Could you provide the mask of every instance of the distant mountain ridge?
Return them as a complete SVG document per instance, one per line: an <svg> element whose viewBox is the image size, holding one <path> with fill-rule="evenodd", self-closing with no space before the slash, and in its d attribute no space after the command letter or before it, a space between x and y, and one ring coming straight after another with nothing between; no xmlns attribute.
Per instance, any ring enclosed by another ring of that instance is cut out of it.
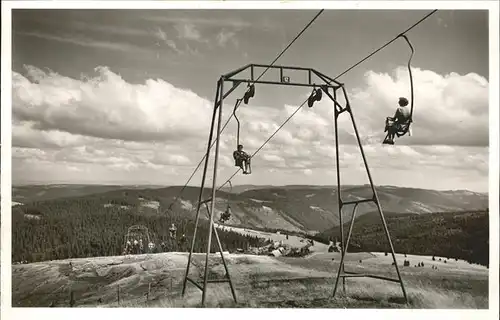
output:
<svg viewBox="0 0 500 320"><path fill-rule="evenodd" d="M241 185L225 188L217 192L215 219L229 206L233 216L228 224L249 227L267 228L306 232L320 232L339 224L337 201L337 188L333 186L308 186L304 185L270 186ZM38 201L48 201L61 198L80 198L98 199L103 203L120 203L140 208L146 214L162 214L180 193L181 186L164 187L118 186L84 185L40 185L36 186L13 186L13 201L23 204ZM464 190L444 191L386 186L378 186L377 191L383 210L396 214L424 214L434 212L448 212L470 210L482 210L488 208L488 195ZM199 187L186 187L172 209L176 215L194 217L199 194ZM371 198L372 192L369 185L342 187L341 192L343 201ZM360 204L357 211L360 216L375 209L375 205ZM348 206L344 211L345 220L351 215L352 206ZM158 205L142 206L141 201L151 200ZM211 197L211 188L205 188L204 199ZM201 218L206 219L205 212Z"/></svg>

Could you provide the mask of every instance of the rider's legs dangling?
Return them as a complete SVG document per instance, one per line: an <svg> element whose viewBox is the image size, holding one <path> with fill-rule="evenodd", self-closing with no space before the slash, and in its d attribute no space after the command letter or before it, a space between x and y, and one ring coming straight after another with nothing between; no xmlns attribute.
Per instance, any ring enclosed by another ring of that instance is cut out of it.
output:
<svg viewBox="0 0 500 320"><path fill-rule="evenodd" d="M251 159L252 158L248 157L245 162L246 162L246 168L247 168L246 170L247 174L251 174Z"/></svg>
<svg viewBox="0 0 500 320"><path fill-rule="evenodd" d="M394 125L387 128L387 134L383 142L383 144L389 144L393 145L394 143L394 138L397 130Z"/></svg>
<svg viewBox="0 0 500 320"><path fill-rule="evenodd" d="M245 161L243 159L239 158L235 160L237 161L236 162L235 165L242 169L244 174L246 172L245 165Z"/></svg>

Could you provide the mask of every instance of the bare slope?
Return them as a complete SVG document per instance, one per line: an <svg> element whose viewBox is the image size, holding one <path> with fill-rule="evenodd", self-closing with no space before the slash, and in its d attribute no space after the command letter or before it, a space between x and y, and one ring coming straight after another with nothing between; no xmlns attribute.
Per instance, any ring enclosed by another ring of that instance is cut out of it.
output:
<svg viewBox="0 0 500 320"><path fill-rule="evenodd" d="M238 195L254 201L259 201L264 205L278 212L285 213L292 220L302 225L304 230L313 230L322 231L333 225L338 225L337 192L336 188L326 187L290 186L246 191ZM399 213L408 213L425 214L430 212L453 211L484 209L488 208L488 199L487 195L465 191L440 191L408 188L388 187L383 186L376 189L384 211ZM368 185L343 188L341 194L344 201L356 200L370 198L373 193ZM358 215L362 215L375 209L375 205L364 205L358 207Z"/></svg>
<svg viewBox="0 0 500 320"><path fill-rule="evenodd" d="M488 308L488 273L486 268L470 265L462 261L432 261L430 257L409 256L411 267L400 267L410 300L410 306L401 305L401 291L397 284L364 278L347 281L347 297L334 300L330 299L339 259L338 253L313 256L309 259L295 258L275 258L264 256L236 255L226 255L230 273L234 282L239 304L233 304L228 284L210 284L208 294L208 307L356 307L429 308ZM183 275L187 261L187 253L166 253L162 254L125 257L91 258L47 262L13 266L13 307L68 307L72 295L75 306L132 307L198 307L201 300L201 292L190 283L184 299L181 295ZM351 254L345 269L395 277L395 273L390 260L381 253ZM223 268L220 258L213 254L210 259L211 271L208 279L217 279L223 276ZM191 275L194 279L202 280L204 255L197 255ZM425 261L425 267L413 267L419 261ZM398 264L402 265L403 256L398 255ZM117 304L118 292L121 300ZM430 266L437 265L437 270Z"/></svg>

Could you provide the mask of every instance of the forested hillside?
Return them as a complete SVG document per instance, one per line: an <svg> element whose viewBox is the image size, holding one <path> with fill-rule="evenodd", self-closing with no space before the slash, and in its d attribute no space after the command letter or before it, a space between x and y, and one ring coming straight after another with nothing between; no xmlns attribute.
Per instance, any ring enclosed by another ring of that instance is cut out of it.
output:
<svg viewBox="0 0 500 320"><path fill-rule="evenodd" d="M336 186L235 186L218 192L216 199L216 214L220 214L229 205L233 211L229 224L254 228L267 228L309 233L323 231L339 223ZM26 204L36 201L55 199L58 195L67 199L79 199L138 205L142 199L156 201L162 209L169 208L171 203L178 199L172 207L172 212L181 212L194 216L194 209L199 196L199 187L188 187L183 189L181 197L177 198L182 188L176 186L161 188L117 187L113 190L109 190L110 186L53 186L49 187L33 186L32 190L27 186L13 190L13 201ZM377 190L381 204L385 211L400 213L411 213L426 214L432 212L453 212L465 210L479 210L488 208L488 195L460 190L450 191L442 191L384 186L378 186ZM370 186L344 186L341 193L343 201L349 201L373 197ZM364 205L357 208L360 216L375 209L373 205ZM211 197L211 189L206 188L203 199ZM86 194L94 190L95 194Z"/></svg>
<svg viewBox="0 0 500 320"><path fill-rule="evenodd" d="M463 259L470 262L488 266L489 262L489 210L472 212L452 212L434 213L425 215L386 213L385 217L396 253L403 253L425 255L434 255L443 257ZM389 247L378 212L371 212L355 220L348 252L362 252L366 251L381 252L389 252ZM339 226L316 235L324 239L340 239L340 233ZM349 229L349 223L344 223L344 231L346 235Z"/></svg>
<svg viewBox="0 0 500 320"><path fill-rule="evenodd" d="M149 229L157 251L186 250L193 234L196 202L199 195L199 187L187 187L171 210L167 210L175 197L179 195L179 187L141 189L137 188L121 188L105 191L99 189L99 193L68 197L69 194L92 190L88 188L73 187L72 191L60 191L62 197L57 199L37 200L44 196L38 193L41 187L37 186L31 191L25 186L21 195L13 193L13 199L36 199L14 204L12 220L13 261L35 261L93 256L120 255L123 251L127 229L133 225L144 225ZM389 223L389 228L395 240L395 247L400 252L443 255L484 263L488 260L488 222L487 213L474 213L469 215L455 212L467 210L488 209L488 195L463 191L442 191L389 187L379 187L378 193ZM264 230L280 230L290 233L314 235L318 230L323 232L313 239L326 241L337 233L338 217L336 203L336 190L331 187L313 186L287 186L283 187L261 187L236 194L222 191L217 192L214 220L230 205L232 213L228 225ZM373 206L363 205L358 212L359 216L354 230L353 243L368 251L387 251L385 239L378 216L371 212ZM257 245L261 240L234 233L220 231L224 249L232 250ZM341 190L344 201L370 197L371 190L366 186L352 186ZM200 229L201 235L196 242L195 251L203 252L206 248L207 219L203 210ZM170 239L168 230L173 222L177 227L177 239ZM57 197L56 187L51 187L50 197ZM211 194L210 189L206 189L204 199ZM450 213L432 214L437 211L449 211Z"/></svg>
<svg viewBox="0 0 500 320"><path fill-rule="evenodd" d="M144 208L139 209L137 205L123 200L117 205L106 205L96 199L62 199L57 200L37 202L27 205L13 207L12 218L12 260L33 262L47 260L84 257L119 255L123 253L125 237L128 228L133 225L143 225L148 228L151 237L156 246L155 251L175 251L180 250L187 251L194 229L194 221L190 215L164 213L152 214L157 210L150 210L149 214L145 214ZM261 241L256 238L243 236L232 232L218 231L225 250L233 250L250 246L257 246ZM208 228L207 220L203 220L199 227L197 240L195 247L195 252L206 252L207 245L206 241ZM170 239L168 230L173 222L177 228L177 239ZM218 251L214 237L211 250ZM186 234L186 241L180 242L182 234ZM160 245L161 241L166 244L163 250Z"/></svg>

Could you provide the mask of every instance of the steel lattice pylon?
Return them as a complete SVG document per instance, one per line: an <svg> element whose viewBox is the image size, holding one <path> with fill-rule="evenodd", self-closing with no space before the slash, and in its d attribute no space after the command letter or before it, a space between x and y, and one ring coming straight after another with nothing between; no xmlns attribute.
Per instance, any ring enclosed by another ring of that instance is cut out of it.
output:
<svg viewBox="0 0 500 320"><path fill-rule="evenodd" d="M202 307L205 303L208 283L223 282L228 282L235 302L237 302L235 291L224 256L222 246L213 219L217 187L217 175L221 128L223 101L230 94L242 83L263 84L310 87L324 92L334 104L335 141L336 157L337 183L338 210L340 219L341 249L342 254L337 274L333 295L335 298L339 279L343 278L343 287L345 292L345 277L368 277L400 283L404 299L408 301L405 289L397 263L393 246L382 208L372 178L352 111L344 85L324 74L310 68L254 64L249 64L223 76L218 80L207 150L198 201L195 226L183 285L182 295L184 296L188 280L202 291ZM367 274L361 274L345 271L344 266L344 260L348 247L354 224L357 205L366 202L374 202L377 207L391 251L398 277L397 279ZM341 195L338 132L338 117L345 112L349 113L373 194L371 198L349 201L343 201ZM208 242L205 261L204 280L202 285L189 277L189 273L200 219L200 209L203 204L206 208L209 222ZM226 274L226 279L208 280L208 264L212 238L214 232ZM211 197L203 200L203 195L209 162L210 149L214 133L214 127L217 122L217 127ZM275 81L254 80L254 68L271 68L279 70L280 80ZM353 213L348 233L346 240L344 236L342 213L343 206L354 204ZM307 72L307 82L290 82L290 77L284 75L284 72L289 70ZM234 77L246 70L250 70L250 75L248 79L236 78ZM337 100L337 90L341 90L345 103L344 107ZM232 82L232 87L224 94L224 82ZM320 84L313 83L313 76L319 80Z"/></svg>

